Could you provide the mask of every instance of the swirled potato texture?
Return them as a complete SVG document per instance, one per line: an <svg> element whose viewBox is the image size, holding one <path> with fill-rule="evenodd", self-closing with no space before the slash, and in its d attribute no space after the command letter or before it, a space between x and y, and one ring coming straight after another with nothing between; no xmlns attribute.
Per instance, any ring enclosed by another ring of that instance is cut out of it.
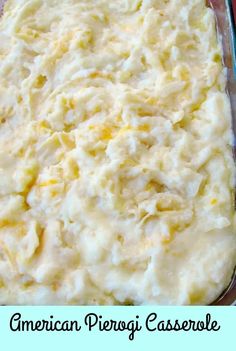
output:
<svg viewBox="0 0 236 351"><path fill-rule="evenodd" d="M221 293L230 281L236 261L236 241L233 196L234 172L230 102L225 90L226 73L222 63L222 48L217 38L214 15L202 0L8 0L0 25L0 304L138 304L181 305L210 303Z"/></svg>

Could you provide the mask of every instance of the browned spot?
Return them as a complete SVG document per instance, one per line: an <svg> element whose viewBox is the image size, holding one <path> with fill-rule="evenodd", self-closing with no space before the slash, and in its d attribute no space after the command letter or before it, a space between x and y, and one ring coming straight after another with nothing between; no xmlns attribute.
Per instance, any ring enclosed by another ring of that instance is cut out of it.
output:
<svg viewBox="0 0 236 351"><path fill-rule="evenodd" d="M117 236L117 240L121 243L122 246L124 243L124 237L120 234L118 234Z"/></svg>
<svg viewBox="0 0 236 351"><path fill-rule="evenodd" d="M59 288L60 287L60 283L57 281L56 281L52 283L51 286L52 290L56 292Z"/></svg>
<svg viewBox="0 0 236 351"><path fill-rule="evenodd" d="M39 257L41 255L44 248L45 242L44 232L45 232L43 228L39 228L38 232L39 244L34 253L34 257Z"/></svg>
<svg viewBox="0 0 236 351"><path fill-rule="evenodd" d="M24 281L23 286L26 290L27 289L33 286L34 285L34 281L33 280L29 280L25 282Z"/></svg>

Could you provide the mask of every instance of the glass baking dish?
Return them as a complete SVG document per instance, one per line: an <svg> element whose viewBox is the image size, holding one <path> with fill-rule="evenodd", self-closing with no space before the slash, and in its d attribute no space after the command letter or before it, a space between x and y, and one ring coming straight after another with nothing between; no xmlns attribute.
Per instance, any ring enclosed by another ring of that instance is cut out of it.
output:
<svg viewBox="0 0 236 351"><path fill-rule="evenodd" d="M230 97L232 113L232 118L234 137L233 151L235 162L236 160L236 34L235 23L233 11L233 1L229 0L207 0L207 5L211 7L214 11L216 16L217 29L219 38L222 43L224 55L224 66L227 67L227 91ZM230 285L223 293L212 305L236 305L236 273L235 273ZM235 208L236 206L236 195L235 197Z"/></svg>
<svg viewBox="0 0 236 351"><path fill-rule="evenodd" d="M229 95L231 103L233 125L234 139L233 151L234 155L235 163L236 161L236 12L235 15L235 21L233 12L234 6L233 0L206 0L206 4L213 9L216 17L217 30L219 39L222 43L224 55L224 65L227 69L227 91ZM229 286L221 295L212 305L236 305L236 271ZM0 0L0 17L3 12L4 3L8 0ZM235 192L235 209L236 207L236 190Z"/></svg>

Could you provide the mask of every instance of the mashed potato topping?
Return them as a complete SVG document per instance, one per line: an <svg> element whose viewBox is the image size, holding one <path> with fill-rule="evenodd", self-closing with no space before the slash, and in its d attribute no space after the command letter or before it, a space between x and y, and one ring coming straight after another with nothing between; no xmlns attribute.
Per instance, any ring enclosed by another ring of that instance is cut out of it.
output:
<svg viewBox="0 0 236 351"><path fill-rule="evenodd" d="M234 169L231 147L232 141L230 103L225 91L225 72L222 66L222 50L217 40L214 16L203 0L8 0L0 26L0 304L204 304L212 302L230 282L236 260L236 242L233 199Z"/></svg>

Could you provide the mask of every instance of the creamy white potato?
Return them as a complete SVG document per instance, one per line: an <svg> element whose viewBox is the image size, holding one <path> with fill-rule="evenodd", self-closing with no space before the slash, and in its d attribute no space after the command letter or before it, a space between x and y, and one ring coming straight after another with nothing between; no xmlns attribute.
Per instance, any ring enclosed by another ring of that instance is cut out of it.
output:
<svg viewBox="0 0 236 351"><path fill-rule="evenodd" d="M230 281L236 261L236 241L233 197L234 167L231 145L233 140L229 99L225 91L225 70L222 65L222 49L217 39L214 15L202 0L8 0L0 27L0 304L160 304L171 305L208 304L218 297Z"/></svg>

